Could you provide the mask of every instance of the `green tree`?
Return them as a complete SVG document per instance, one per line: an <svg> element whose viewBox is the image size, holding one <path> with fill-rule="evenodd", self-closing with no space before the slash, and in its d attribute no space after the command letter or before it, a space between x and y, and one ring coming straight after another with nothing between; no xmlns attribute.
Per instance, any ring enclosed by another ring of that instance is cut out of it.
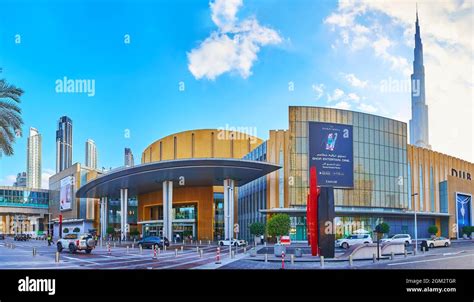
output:
<svg viewBox="0 0 474 302"><path fill-rule="evenodd" d="M289 234L289 231L291 226L290 217L286 214L277 214L273 216L272 216L267 223L267 234L271 236L275 236L279 239L280 236L284 236Z"/></svg>
<svg viewBox="0 0 474 302"><path fill-rule="evenodd" d="M257 222L250 224L249 228L250 230L250 234L255 235L253 236L258 236L266 234L265 233L265 224L260 222Z"/></svg>
<svg viewBox="0 0 474 302"><path fill-rule="evenodd" d="M436 235L438 232L438 227L435 225L431 225L428 229L428 233L432 235Z"/></svg>
<svg viewBox="0 0 474 302"><path fill-rule="evenodd" d="M107 227L106 232L108 234L114 234L115 232L115 231L113 227Z"/></svg>
<svg viewBox="0 0 474 302"><path fill-rule="evenodd" d="M10 156L14 154L13 145L17 135L22 136L21 128L23 124L23 121L21 117L21 108L17 105L21 102L20 97L25 92L21 89L7 83L4 79L0 79L0 156L3 152L6 156Z"/></svg>
<svg viewBox="0 0 474 302"><path fill-rule="evenodd" d="M383 222L379 224L378 224L375 229L375 230L377 233L386 234L390 232L390 227L387 223Z"/></svg>
<svg viewBox="0 0 474 302"><path fill-rule="evenodd" d="M64 228L63 231L63 233L67 234L68 232L69 234L69 229L68 228Z"/></svg>
<svg viewBox="0 0 474 302"><path fill-rule="evenodd" d="M76 233L80 232L80 228L76 227L73 229L74 234L75 233Z"/></svg>

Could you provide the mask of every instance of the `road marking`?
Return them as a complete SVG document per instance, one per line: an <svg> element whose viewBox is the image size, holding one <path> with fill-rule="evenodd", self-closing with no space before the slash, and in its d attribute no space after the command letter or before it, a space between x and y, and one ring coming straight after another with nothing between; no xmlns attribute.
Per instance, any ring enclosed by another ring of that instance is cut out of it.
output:
<svg viewBox="0 0 474 302"><path fill-rule="evenodd" d="M404 265L409 264L419 263L437 261L451 259L461 258L468 257L474 257L474 254L470 254L468 255L456 256L452 257L448 257L433 259L424 260L412 261L408 262L396 263L388 264L388 266Z"/></svg>
<svg viewBox="0 0 474 302"><path fill-rule="evenodd" d="M100 264L100 263L92 261L79 258L75 258L67 256L62 256L62 258L63 258L74 261L79 261L89 263L96 264Z"/></svg>

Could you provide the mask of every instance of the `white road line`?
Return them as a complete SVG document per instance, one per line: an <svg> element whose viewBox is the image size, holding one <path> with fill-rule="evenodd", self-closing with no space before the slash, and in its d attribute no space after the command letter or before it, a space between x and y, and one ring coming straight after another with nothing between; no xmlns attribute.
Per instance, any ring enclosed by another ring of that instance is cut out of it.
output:
<svg viewBox="0 0 474 302"><path fill-rule="evenodd" d="M445 257L441 258L424 260L412 261L408 262L396 263L388 264L388 266L404 265L409 264L420 263L436 261L440 261L450 259L460 258L469 257L474 257L474 254L468 254L470 255L466 255L451 257Z"/></svg>
<svg viewBox="0 0 474 302"><path fill-rule="evenodd" d="M61 257L72 261L77 261L89 263L96 264L100 264L100 263L92 261L79 258L75 258L67 256L63 256Z"/></svg>

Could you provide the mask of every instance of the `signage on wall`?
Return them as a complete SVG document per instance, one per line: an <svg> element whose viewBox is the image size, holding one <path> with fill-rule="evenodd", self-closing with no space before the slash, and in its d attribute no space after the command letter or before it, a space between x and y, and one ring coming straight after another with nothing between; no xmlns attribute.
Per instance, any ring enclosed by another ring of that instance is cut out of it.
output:
<svg viewBox="0 0 474 302"><path fill-rule="evenodd" d="M319 186L335 187L352 188L354 183L353 168L353 129L352 125L332 123L308 122L309 126L309 167L316 167Z"/></svg>
<svg viewBox="0 0 474 302"><path fill-rule="evenodd" d="M472 204L472 196L466 194L456 193L456 211L458 230L458 234L459 238L461 238L463 234L463 227L467 226L471 226L471 218L472 212L471 214Z"/></svg>
<svg viewBox="0 0 474 302"><path fill-rule="evenodd" d="M62 211L67 210L71 210L72 208L73 194L73 189L74 177L70 176L63 178L60 182L60 210Z"/></svg>
<svg viewBox="0 0 474 302"><path fill-rule="evenodd" d="M464 179L471 180L471 174L469 172L463 171L459 171L453 168L451 170L451 175L457 177Z"/></svg>

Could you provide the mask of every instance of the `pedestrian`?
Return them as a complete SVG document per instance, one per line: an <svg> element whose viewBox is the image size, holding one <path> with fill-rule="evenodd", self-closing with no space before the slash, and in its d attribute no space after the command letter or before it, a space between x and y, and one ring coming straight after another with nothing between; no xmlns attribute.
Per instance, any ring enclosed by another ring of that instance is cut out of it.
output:
<svg viewBox="0 0 474 302"><path fill-rule="evenodd" d="M48 246L51 246L52 240L51 235L52 234L48 233L47 238L48 242Z"/></svg>
<svg viewBox="0 0 474 302"><path fill-rule="evenodd" d="M180 242L180 235L178 234L176 234L176 241L179 242Z"/></svg>

